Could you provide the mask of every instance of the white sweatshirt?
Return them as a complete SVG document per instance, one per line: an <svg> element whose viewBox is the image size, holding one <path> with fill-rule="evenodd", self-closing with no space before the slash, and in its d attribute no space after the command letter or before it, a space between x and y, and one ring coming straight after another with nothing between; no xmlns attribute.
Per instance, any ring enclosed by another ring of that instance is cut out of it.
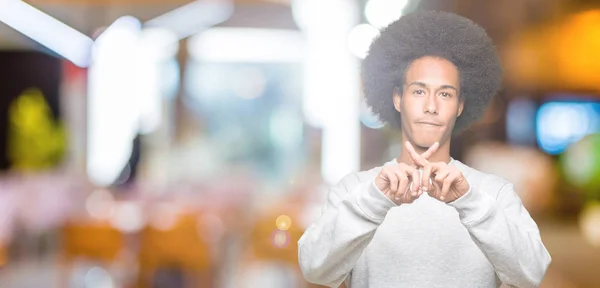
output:
<svg viewBox="0 0 600 288"><path fill-rule="evenodd" d="M303 274L308 282L338 288L344 281L350 288L412 287L498 287L502 284L518 287L538 287L542 280L551 261L551 257L542 243L537 225L523 206L511 183L497 176L480 172L452 158L450 164L461 170L471 187L470 191L457 200L447 204L430 197L425 193L413 203L398 206L390 200L375 186L374 179L382 167L348 175L329 191L328 200L319 219L309 227L299 241L299 263ZM396 165L397 161L393 160L384 165Z"/></svg>

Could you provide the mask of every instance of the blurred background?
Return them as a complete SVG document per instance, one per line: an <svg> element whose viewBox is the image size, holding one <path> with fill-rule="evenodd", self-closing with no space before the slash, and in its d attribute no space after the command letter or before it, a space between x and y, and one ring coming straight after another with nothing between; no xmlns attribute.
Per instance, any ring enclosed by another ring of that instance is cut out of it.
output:
<svg viewBox="0 0 600 288"><path fill-rule="evenodd" d="M480 122L452 141L452 157L482 171L497 174L515 183L524 204L537 222L553 261L541 287L600 287L600 39L600 2L592 0L516 0L494 1L460 0L143 0L0 0L0 287L310 287L302 281L297 265L297 240L319 213L329 187L348 173L378 166L400 154L400 133L382 125L363 103L358 69L370 43L381 28L406 13L421 9L446 10L468 17L485 27L499 47L505 71L505 85Z"/></svg>

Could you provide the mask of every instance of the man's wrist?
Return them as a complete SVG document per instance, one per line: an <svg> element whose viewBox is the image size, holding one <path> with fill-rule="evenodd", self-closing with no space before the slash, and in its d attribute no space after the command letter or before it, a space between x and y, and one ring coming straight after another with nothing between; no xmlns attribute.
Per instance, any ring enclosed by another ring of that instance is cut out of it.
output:
<svg viewBox="0 0 600 288"><path fill-rule="evenodd" d="M357 199L357 204L366 215L375 220L383 220L387 214L390 209L397 206L392 200L391 200L376 186L374 181L370 181L367 185L365 193L359 193L356 195Z"/></svg>
<svg viewBox="0 0 600 288"><path fill-rule="evenodd" d="M486 219L489 215L493 214L494 207L494 199L485 193L476 189L471 186L468 192L451 202L447 203L447 205L454 207L457 211L461 220L464 224L476 224Z"/></svg>
<svg viewBox="0 0 600 288"><path fill-rule="evenodd" d="M469 184L469 189L468 187L467 191L457 198L451 201L445 203L449 204L454 203L459 200L462 199L466 196L472 193L472 185Z"/></svg>

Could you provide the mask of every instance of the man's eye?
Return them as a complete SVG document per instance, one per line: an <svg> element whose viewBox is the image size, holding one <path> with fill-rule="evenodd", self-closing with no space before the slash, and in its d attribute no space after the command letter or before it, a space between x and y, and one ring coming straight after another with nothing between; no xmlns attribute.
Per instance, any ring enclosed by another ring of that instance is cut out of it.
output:
<svg viewBox="0 0 600 288"><path fill-rule="evenodd" d="M446 92L442 92L441 95L443 97L452 97L452 95L451 94Z"/></svg>
<svg viewBox="0 0 600 288"><path fill-rule="evenodd" d="M414 92L413 90L413 94L420 95L422 95L426 93L422 90L415 90Z"/></svg>

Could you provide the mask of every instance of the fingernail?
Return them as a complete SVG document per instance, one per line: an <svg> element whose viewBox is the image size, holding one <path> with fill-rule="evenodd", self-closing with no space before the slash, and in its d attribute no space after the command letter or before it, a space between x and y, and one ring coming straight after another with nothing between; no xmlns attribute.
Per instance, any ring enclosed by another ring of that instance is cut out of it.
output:
<svg viewBox="0 0 600 288"><path fill-rule="evenodd" d="M443 201L444 200L444 196L442 196L439 198Z"/></svg>

